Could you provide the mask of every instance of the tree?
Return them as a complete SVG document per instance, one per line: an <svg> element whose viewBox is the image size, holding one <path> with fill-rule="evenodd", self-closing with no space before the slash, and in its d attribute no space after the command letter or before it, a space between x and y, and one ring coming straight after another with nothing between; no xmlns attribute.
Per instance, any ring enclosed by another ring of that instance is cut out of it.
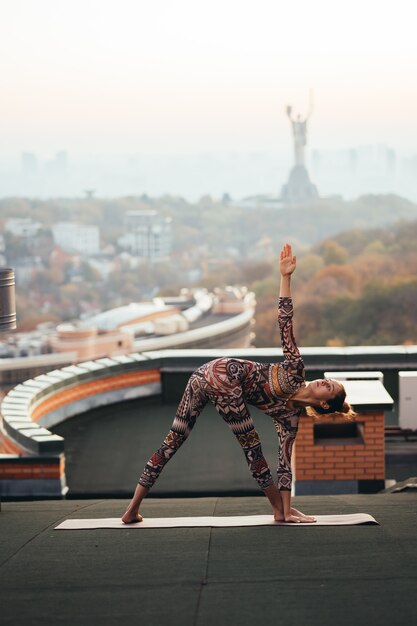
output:
<svg viewBox="0 0 417 626"><path fill-rule="evenodd" d="M347 262L348 258L348 254L347 250L336 241L332 240L324 242L322 249L322 256L325 264L328 265L339 264L343 264Z"/></svg>

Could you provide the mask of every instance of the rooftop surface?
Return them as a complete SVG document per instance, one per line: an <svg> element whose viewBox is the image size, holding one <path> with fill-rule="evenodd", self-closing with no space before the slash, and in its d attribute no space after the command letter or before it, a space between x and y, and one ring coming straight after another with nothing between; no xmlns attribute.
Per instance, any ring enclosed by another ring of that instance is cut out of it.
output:
<svg viewBox="0 0 417 626"><path fill-rule="evenodd" d="M117 517L124 512L128 500L75 500L20 502L3 502L0 517L0 623L12 626L46 624L89 625L99 623L104 626L132 622L149 626L229 626L309 625L313 626L392 625L410 623L415 616L417 569L417 497L414 493L370 495L297 497L294 505L310 514L370 513L379 521L379 526L195 528L53 531L55 525L70 517ZM148 517L269 514L269 504L264 497L210 497L187 499L146 499L141 512Z"/></svg>

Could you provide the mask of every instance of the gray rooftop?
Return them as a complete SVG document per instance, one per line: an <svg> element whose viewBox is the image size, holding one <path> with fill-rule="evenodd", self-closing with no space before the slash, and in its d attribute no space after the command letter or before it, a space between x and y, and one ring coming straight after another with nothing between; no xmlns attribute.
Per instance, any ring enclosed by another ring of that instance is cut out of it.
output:
<svg viewBox="0 0 417 626"><path fill-rule="evenodd" d="M116 517L123 513L128 500L75 500L2 503L0 518L0 586L3 598L0 607L0 622L11 626L53 624L73 626L125 624L129 621L148 626L236 626L266 626L280 624L287 626L356 626L410 624L415 616L415 598L417 571L416 495L405 493L351 496L301 497L295 499L296 506L309 513L324 514L368 512L380 522L379 526L323 527L294 528L288 527L140 529L73 531L53 531L56 524L69 517ZM149 499L143 503L142 513L146 516L166 517L179 516L269 514L269 505L263 497L241 498Z"/></svg>

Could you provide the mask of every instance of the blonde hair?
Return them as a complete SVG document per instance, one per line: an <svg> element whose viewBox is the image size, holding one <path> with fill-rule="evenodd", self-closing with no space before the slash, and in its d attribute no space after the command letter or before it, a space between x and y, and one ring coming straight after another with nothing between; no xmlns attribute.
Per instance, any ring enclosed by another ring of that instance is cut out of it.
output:
<svg viewBox="0 0 417 626"><path fill-rule="evenodd" d="M317 407L309 406L306 409L306 414L311 417L315 419L321 419L324 415L341 416L347 420L351 420L355 418L357 414L352 408L350 404L344 401L341 410L337 411L329 409L322 409L320 406L320 410L317 410Z"/></svg>

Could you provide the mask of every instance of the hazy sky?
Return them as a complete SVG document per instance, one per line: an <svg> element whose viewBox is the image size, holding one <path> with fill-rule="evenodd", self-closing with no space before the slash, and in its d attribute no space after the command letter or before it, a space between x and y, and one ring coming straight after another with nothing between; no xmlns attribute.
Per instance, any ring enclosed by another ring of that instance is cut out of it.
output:
<svg viewBox="0 0 417 626"><path fill-rule="evenodd" d="M208 150L286 150L291 140L284 106L290 102L300 113L307 113L309 88L314 88L314 111L310 125L309 145L319 149L384 142L403 152L417 152L417 51L414 0L351 0L343 3L336 0L144 0L0 0L0 155L23 151L50 152L61 149L80 154L201 151Z"/></svg>

